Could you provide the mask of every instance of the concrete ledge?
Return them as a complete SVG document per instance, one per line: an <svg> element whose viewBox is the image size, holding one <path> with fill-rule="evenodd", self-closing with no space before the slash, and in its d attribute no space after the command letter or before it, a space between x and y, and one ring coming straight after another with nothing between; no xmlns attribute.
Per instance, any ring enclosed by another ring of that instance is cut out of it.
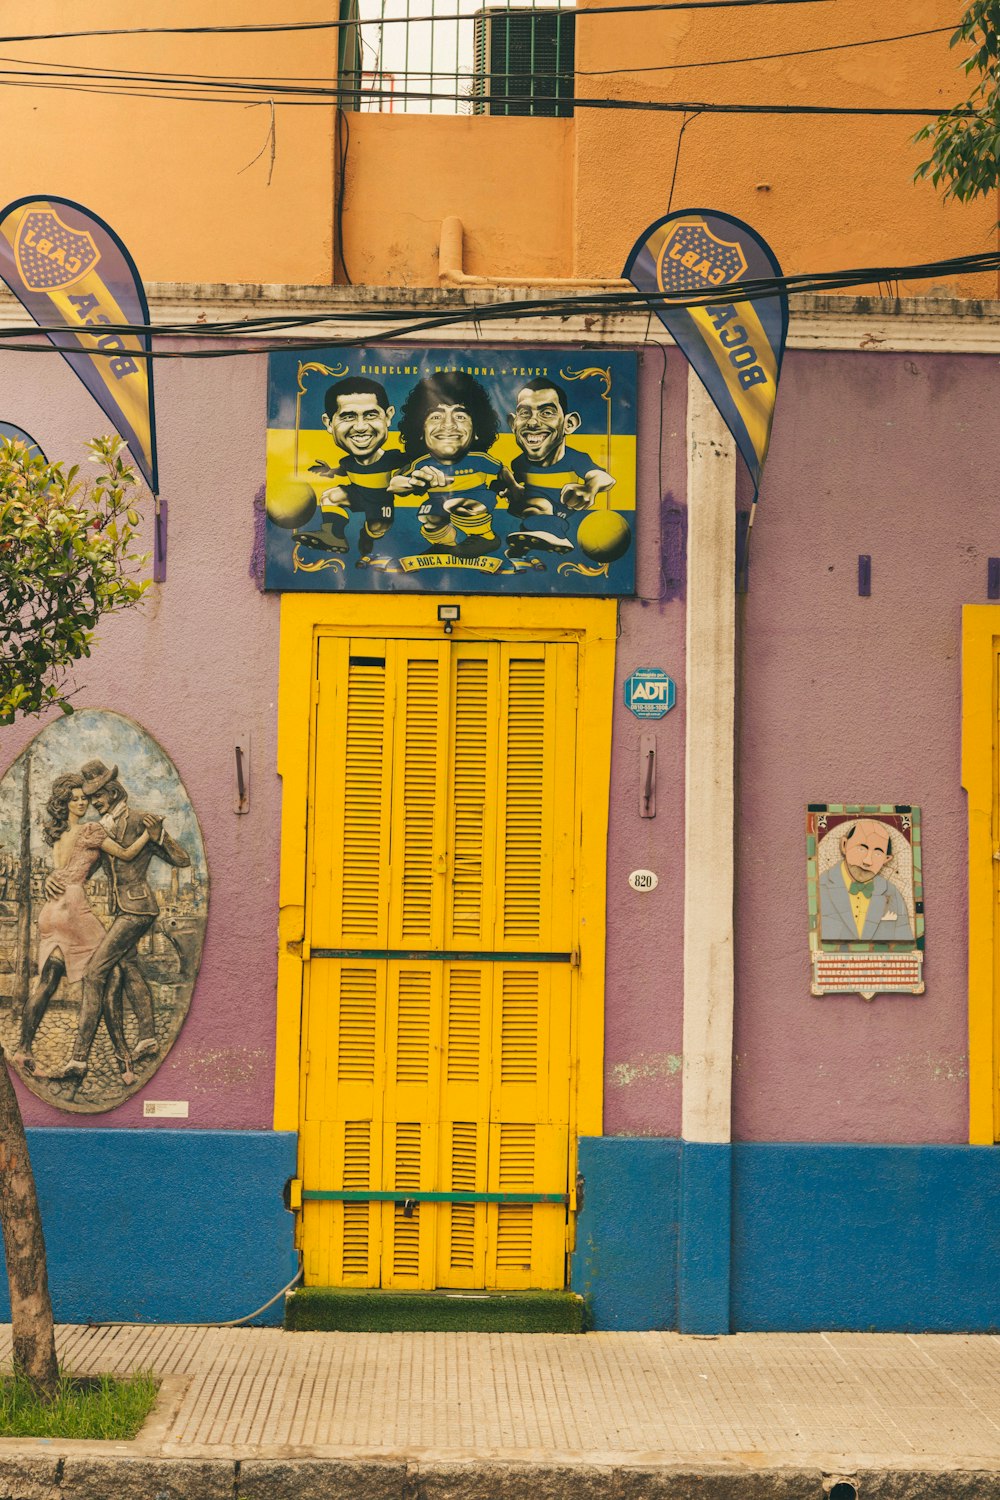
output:
<svg viewBox="0 0 1000 1500"><path fill-rule="evenodd" d="M317 323L294 330L299 335L340 337L351 330L349 319L359 311L455 311L468 307L549 301L560 288L519 286L469 287L304 286L293 284L151 282L145 285L153 324L195 323L204 317L208 337L213 323L265 316L316 315ZM1000 349L1000 301L933 295L899 298L856 295L848 290L840 295L792 294L788 348L856 350L871 355L901 351L997 353ZM574 314L571 305L548 317L532 320L541 340L555 343L601 337L612 342L645 343L648 332L647 311L608 309L602 316ZM0 316L5 326L35 331L33 321L7 287L0 287ZM514 314L493 327L496 340L517 339L524 331ZM659 327L656 340L670 344L670 335ZM460 324L450 335L460 340L467 335ZM372 343L394 337L389 326ZM254 336L273 341L274 333ZM437 335L447 341L449 329Z"/></svg>
<svg viewBox="0 0 1000 1500"><path fill-rule="evenodd" d="M65 1460L56 1489L45 1492L44 1500L107 1500L169 1500L233 1500L233 1462L220 1461L131 1457L103 1458L69 1458ZM12 1500L35 1500L35 1496L14 1494L6 1489L5 1461L0 1458L0 1492L6 1500L9 1492Z"/></svg>
<svg viewBox="0 0 1000 1500"><path fill-rule="evenodd" d="M106 1500L113 1494L121 1500L247 1500L856 1500L1000 1500L1000 1471L993 1469L861 1469L847 1472L804 1465L660 1464L514 1463L487 1458L457 1462L438 1460L358 1460L303 1458L225 1460L149 1459L115 1456L79 1460L50 1457L43 1459L0 1452L0 1496L5 1500Z"/></svg>
<svg viewBox="0 0 1000 1500"><path fill-rule="evenodd" d="M291 1460L246 1460L237 1464L231 1500L399 1500L414 1493L408 1486L408 1465L403 1461L373 1461Z"/></svg>

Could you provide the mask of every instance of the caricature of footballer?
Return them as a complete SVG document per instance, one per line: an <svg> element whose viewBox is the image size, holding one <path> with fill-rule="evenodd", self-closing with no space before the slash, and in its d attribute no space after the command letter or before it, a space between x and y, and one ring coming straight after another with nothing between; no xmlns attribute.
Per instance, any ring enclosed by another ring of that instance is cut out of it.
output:
<svg viewBox="0 0 1000 1500"><path fill-rule="evenodd" d="M510 414L511 429L522 452L512 462L506 490L510 512L519 522L519 529L511 532L507 539L506 556L517 560L530 551L570 552L574 544L569 535L569 520L574 513L592 509L597 495L612 488L616 480L581 450L569 446L566 439L580 428L581 416L570 408L565 389L542 376L528 381L518 392L516 410Z"/></svg>
<svg viewBox="0 0 1000 1500"><path fill-rule="evenodd" d="M318 528L295 530L293 539L312 548L340 553L348 552L347 527L352 513L364 516L358 542L359 558L369 558L376 540L387 533L394 520L393 476L405 466L403 451L384 447L395 410L381 384L364 377L348 377L330 386L325 394L323 424L345 456L336 465L313 464L310 471L328 477L336 482L319 496L322 518Z"/></svg>
<svg viewBox="0 0 1000 1500"><path fill-rule="evenodd" d="M492 516L496 493L504 487L504 467L486 452L497 439L499 422L485 389L465 372L445 371L421 379L406 398L399 426L408 466L392 483L396 492L425 496L417 515L423 538L430 548L470 559L500 550L501 542L493 527Z"/></svg>

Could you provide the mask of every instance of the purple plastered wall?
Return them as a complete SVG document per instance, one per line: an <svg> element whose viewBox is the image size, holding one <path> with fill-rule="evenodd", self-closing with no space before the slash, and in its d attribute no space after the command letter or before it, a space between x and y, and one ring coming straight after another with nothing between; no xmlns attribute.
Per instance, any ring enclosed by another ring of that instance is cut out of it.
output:
<svg viewBox="0 0 1000 1500"><path fill-rule="evenodd" d="M993 357L932 354L792 353L785 362L763 496L757 518L741 648L734 1117L736 1139L907 1143L968 1140L966 800L961 784L961 605L986 601L987 558L1000 553L996 482L1000 467L1000 361ZM803 813L809 801L906 802L922 807L927 991L922 997L810 996ZM871 555L871 597L858 596L858 554Z"/></svg>
<svg viewBox="0 0 1000 1500"><path fill-rule="evenodd" d="M685 431L687 364L678 351L647 346L640 364L637 597L621 603L616 669L609 827L605 1090L604 1124L607 1135L679 1136L681 1120L681 1052L683 1013L685 634L684 540L686 488ZM624 706L623 685L630 672L643 666L665 669L677 685L677 705L662 720L641 722ZM640 818L640 739L645 732L655 734L657 756L656 817ZM629 873L637 869L652 869L660 880L654 892L636 892L629 886Z"/></svg>
<svg viewBox="0 0 1000 1500"><path fill-rule="evenodd" d="M260 594L246 572L253 539L252 502L264 473L266 359L237 356L229 360L161 362L156 369L161 492L169 505L168 571L165 586L152 585L142 608L104 623L94 655L76 674L78 706L111 708L136 720L161 743L176 765L202 825L212 890L204 956L188 1017L173 1048L144 1091L113 1111L87 1118L94 1127L133 1126L141 1120L144 1098L188 1100L189 1119L170 1119L170 1128L268 1129L272 1117L280 783L275 771L278 598ZM640 360L638 597L622 603L618 646L609 842L605 1129L611 1134L678 1135L681 1093L683 883L685 415L686 363L676 351L650 346ZM0 415L29 429L52 459L83 461L83 442L109 426L63 361L43 354L0 358ZM635 667L662 666L677 682L678 704L661 722L642 723L623 706L623 680ZM657 816L639 818L640 735L652 731L657 741ZM249 732L252 739L251 811L242 817L232 812L235 736ZM4 770L51 715L0 731L0 774ZM27 1124L73 1126L78 1119L47 1107L18 1086ZM651 894L632 891L627 876L636 867L656 870L660 884Z"/></svg>
<svg viewBox="0 0 1000 1500"><path fill-rule="evenodd" d="M189 1101L189 1118L165 1120L166 1128L268 1129L272 1126L280 781L275 770L278 598L260 594L246 572L253 538L252 501L264 475L266 358L159 362L156 377L161 494L170 504L167 584L150 588L143 607L104 623L94 655L76 672L77 705L113 709L138 721L167 750L184 782L204 835L212 891L203 959L191 1008L176 1043L146 1088L116 1110L86 1117L87 1127L128 1127L141 1122L144 1098ZM109 425L64 361L54 354L0 356L0 415L30 431L51 459L86 464L83 443ZM233 812L235 735L251 734L251 811L239 817ZM48 1107L18 1086L27 1125L76 1126L81 1118ZM45 720L26 720L0 732L0 771L4 771Z"/></svg>

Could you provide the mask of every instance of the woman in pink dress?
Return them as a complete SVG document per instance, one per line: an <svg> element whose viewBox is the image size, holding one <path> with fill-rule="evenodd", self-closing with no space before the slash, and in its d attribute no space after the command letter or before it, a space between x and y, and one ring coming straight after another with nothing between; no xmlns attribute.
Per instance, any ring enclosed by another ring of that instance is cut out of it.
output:
<svg viewBox="0 0 1000 1500"><path fill-rule="evenodd" d="M47 806L48 821L43 825L43 838L52 846L54 866L67 881L63 894L46 902L38 915L38 982L23 1011L20 1039L13 1060L24 1072L36 1073L32 1045L42 1018L64 975L70 982L82 979L91 957L106 933L89 903L84 886L102 852L126 861L134 859L150 838L149 827L157 821L147 817L147 829L125 849L109 836L100 822L84 822L89 806L79 773L69 773L55 779ZM121 985L117 968L109 979L103 1006L104 1018L125 1084L135 1080L120 1011L113 999Z"/></svg>

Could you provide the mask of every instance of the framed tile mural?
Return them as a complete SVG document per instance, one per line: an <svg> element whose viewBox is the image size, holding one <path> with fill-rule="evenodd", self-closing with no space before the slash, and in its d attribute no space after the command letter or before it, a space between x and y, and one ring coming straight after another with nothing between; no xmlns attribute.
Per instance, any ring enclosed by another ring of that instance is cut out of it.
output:
<svg viewBox="0 0 1000 1500"><path fill-rule="evenodd" d="M810 803L806 812L806 847L810 954L813 995L856 993L869 1000L879 993L923 994L924 916L920 809L908 804L848 804Z"/></svg>

